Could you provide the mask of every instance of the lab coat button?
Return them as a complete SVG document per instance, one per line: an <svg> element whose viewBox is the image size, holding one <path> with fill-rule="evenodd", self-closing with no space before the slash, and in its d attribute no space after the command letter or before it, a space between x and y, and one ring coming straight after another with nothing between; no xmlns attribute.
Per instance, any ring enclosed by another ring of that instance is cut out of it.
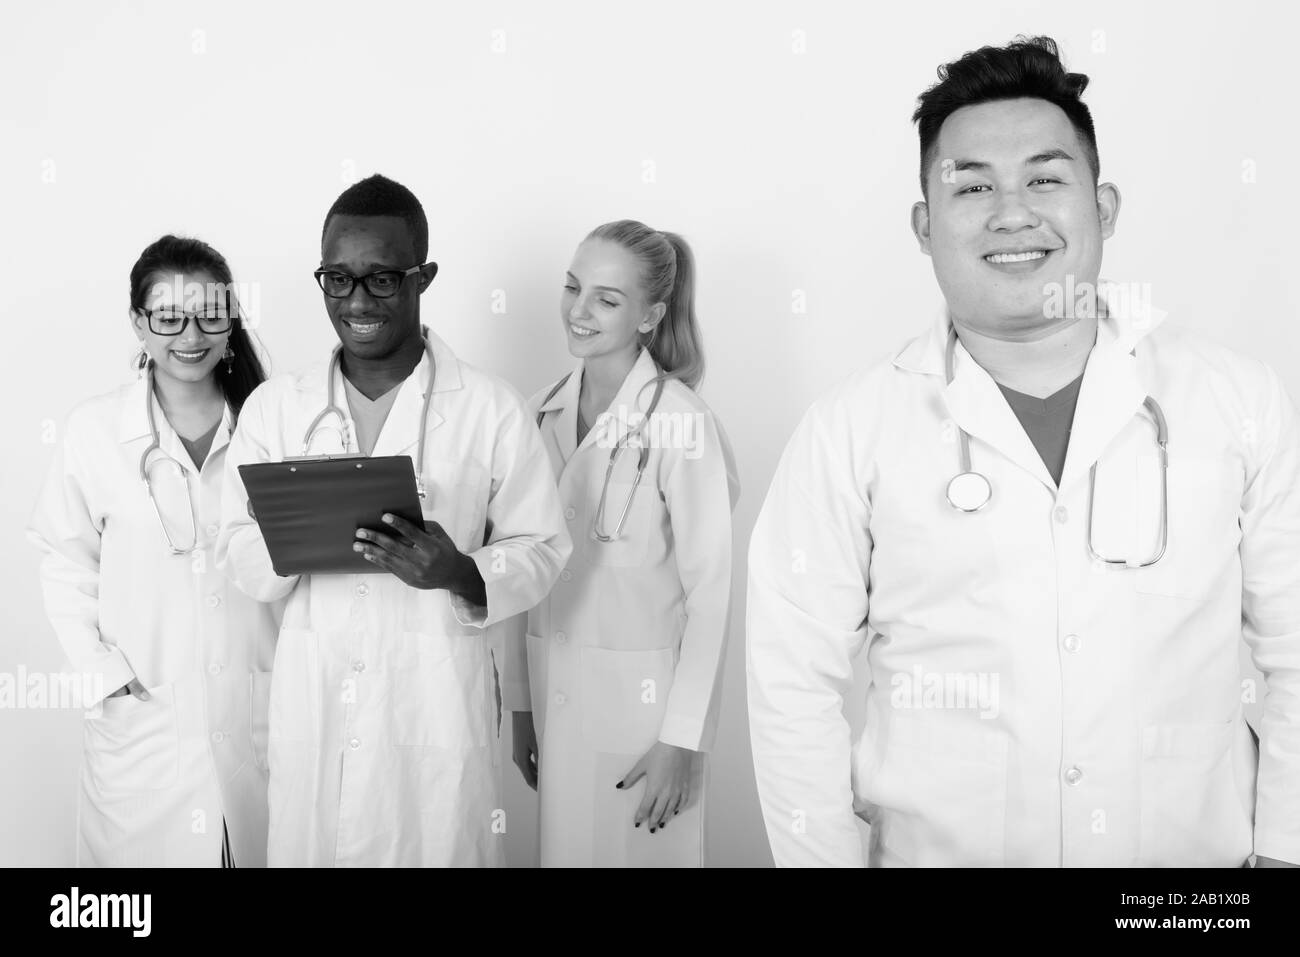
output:
<svg viewBox="0 0 1300 957"><path fill-rule="evenodd" d="M350 748L353 750L358 750L361 745L359 738L353 738L349 743Z"/></svg>
<svg viewBox="0 0 1300 957"><path fill-rule="evenodd" d="M1076 785L1082 780L1083 772L1077 767L1071 767L1066 771L1065 776L1066 781L1071 785Z"/></svg>
<svg viewBox="0 0 1300 957"><path fill-rule="evenodd" d="M564 631L557 631L555 635L556 641L560 643L566 643L568 636Z"/></svg>
<svg viewBox="0 0 1300 957"><path fill-rule="evenodd" d="M222 731L214 731L211 736L212 741L216 743L220 743L224 740L225 736Z"/></svg>
<svg viewBox="0 0 1300 957"><path fill-rule="evenodd" d="M1081 645L1081 640L1076 634L1069 634L1064 639L1063 645L1067 651L1073 653L1078 651Z"/></svg>
<svg viewBox="0 0 1300 957"><path fill-rule="evenodd" d="M1063 506L1057 506L1054 510L1053 514L1056 522L1059 524L1064 524L1068 521L1069 515L1068 509Z"/></svg>
<svg viewBox="0 0 1300 957"><path fill-rule="evenodd" d="M365 662L359 659L353 662L352 665L353 670L358 673L365 671Z"/></svg>
<svg viewBox="0 0 1300 957"><path fill-rule="evenodd" d="M206 528L206 533L211 537L216 537L219 532L219 526L215 524L209 524Z"/></svg>
<svg viewBox="0 0 1300 957"><path fill-rule="evenodd" d="M560 577L562 581L567 582L571 581L573 576L571 571L566 568L561 572Z"/></svg>
<svg viewBox="0 0 1300 957"><path fill-rule="evenodd" d="M563 706L567 700L566 694L562 693L557 693L554 697L555 704Z"/></svg>
<svg viewBox="0 0 1300 957"><path fill-rule="evenodd" d="M221 605L221 598L218 594L213 594L208 597L207 601L208 607L215 609Z"/></svg>
<svg viewBox="0 0 1300 957"><path fill-rule="evenodd" d="M208 667L209 674L215 676L221 672L223 666L218 662L212 662Z"/></svg>
<svg viewBox="0 0 1300 957"><path fill-rule="evenodd" d="M367 596L370 590L368 585L363 582L357 585L355 591L356 595L363 598Z"/></svg>
<svg viewBox="0 0 1300 957"><path fill-rule="evenodd" d="M572 521L576 516L576 510L571 506L565 508L564 513L566 520Z"/></svg>

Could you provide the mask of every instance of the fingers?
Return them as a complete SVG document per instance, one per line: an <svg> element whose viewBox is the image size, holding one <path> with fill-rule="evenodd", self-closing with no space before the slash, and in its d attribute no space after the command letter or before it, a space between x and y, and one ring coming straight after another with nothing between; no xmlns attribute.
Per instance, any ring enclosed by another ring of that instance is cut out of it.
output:
<svg viewBox="0 0 1300 957"><path fill-rule="evenodd" d="M408 560L412 559L418 547L416 543L410 542L373 529L359 528L356 532L356 539L383 551L395 557Z"/></svg>
<svg viewBox="0 0 1300 957"><path fill-rule="evenodd" d="M382 517L383 521L410 541L417 544L422 540L429 537L429 533L401 516L391 513L385 513Z"/></svg>
<svg viewBox="0 0 1300 957"><path fill-rule="evenodd" d="M623 779L614 786L619 789L626 789L632 786L645 775L644 759L638 761Z"/></svg>
<svg viewBox="0 0 1300 957"><path fill-rule="evenodd" d="M404 567L410 563L403 560L399 560L391 553L380 548L370 542L354 541L354 551L359 553L366 559L382 569L402 577L399 571L399 564Z"/></svg>
<svg viewBox="0 0 1300 957"><path fill-rule="evenodd" d="M537 791L538 781L536 758L536 754L530 751L514 754L514 763L519 769L526 783L533 790Z"/></svg>
<svg viewBox="0 0 1300 957"><path fill-rule="evenodd" d="M431 520L425 520L423 529L398 515L387 513L382 518L385 523L414 543L429 546L446 543L451 544L451 540L443 528L438 522Z"/></svg>
<svg viewBox="0 0 1300 957"><path fill-rule="evenodd" d="M648 821L651 835L662 828L670 800L675 800L675 792L666 788L657 795L648 816Z"/></svg>

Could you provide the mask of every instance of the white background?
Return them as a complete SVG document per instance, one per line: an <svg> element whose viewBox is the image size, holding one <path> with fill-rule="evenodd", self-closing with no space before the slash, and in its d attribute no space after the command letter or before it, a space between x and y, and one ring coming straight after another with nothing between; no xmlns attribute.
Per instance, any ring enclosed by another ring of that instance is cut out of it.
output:
<svg viewBox="0 0 1300 957"><path fill-rule="evenodd" d="M557 316L562 275L576 243L596 224L625 216L683 233L696 248L700 274L698 305L710 365L703 392L732 435L744 490L735 518L735 594L721 726L711 770L708 818L710 864L770 864L753 785L743 696L743 565L751 527L783 445L808 402L846 374L890 352L924 325L940 300L928 260L918 253L907 219L918 193L913 105L941 62L1021 33L1048 33L1060 41L1068 68L1088 74L1104 174L1125 196L1116 236L1107 244L1104 277L1149 284L1157 307L1278 369L1293 395L1300 395L1300 296L1288 280L1298 256L1294 12L1282 3L778 3L657 3L27 3L9 11L0 49L0 316L8 346L0 398L8 412L0 512L0 579L4 600L0 672L58 670L62 658L39 602L36 555L22 533L65 415L76 402L129 379L128 271L142 247L167 230L200 236L227 254L239 282L256 283L259 330L280 372L323 357L334 341L313 277L323 214L348 182L378 170L409 186L425 204L439 277L423 301L424 318L464 357L530 393L570 367ZM0 864L71 864L80 715L71 711L0 710ZM508 858L517 865L536 861L533 798L508 766Z"/></svg>

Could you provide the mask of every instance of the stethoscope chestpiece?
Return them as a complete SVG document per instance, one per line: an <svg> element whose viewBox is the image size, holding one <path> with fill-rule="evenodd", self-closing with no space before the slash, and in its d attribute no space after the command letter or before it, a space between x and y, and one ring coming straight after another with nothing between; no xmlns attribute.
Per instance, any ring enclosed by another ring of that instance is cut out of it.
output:
<svg viewBox="0 0 1300 957"><path fill-rule="evenodd" d="M988 503L992 494L991 484L987 478L980 473L973 471L965 471L954 476L950 481L947 488L947 499L954 509L969 513L978 511Z"/></svg>

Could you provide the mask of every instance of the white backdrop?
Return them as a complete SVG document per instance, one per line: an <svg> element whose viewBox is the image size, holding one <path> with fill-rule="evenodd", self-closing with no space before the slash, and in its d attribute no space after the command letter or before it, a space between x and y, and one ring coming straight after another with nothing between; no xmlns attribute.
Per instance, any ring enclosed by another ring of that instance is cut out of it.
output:
<svg viewBox="0 0 1300 957"><path fill-rule="evenodd" d="M4 601L0 672L58 670L62 657L40 606L35 554L22 533L65 415L75 403L127 379L134 340L127 326L128 270L142 247L167 230L200 236L228 255L238 281L255 284L258 330L281 372L323 356L334 341L313 278L323 214L347 183L377 170L411 187L426 207L439 277L423 301L424 318L467 360L502 375L527 395L569 367L557 313L562 276L575 244L596 224L625 216L683 233L696 248L708 369L703 392L732 435L744 490L735 518L735 596L721 726L711 770L708 858L715 865L769 865L749 759L743 680L744 559L751 527L783 445L805 407L836 380L892 350L922 326L939 300L932 273L909 232L908 210L918 193L912 106L940 62L1019 33L1050 33L1061 43L1068 68L1089 74L1104 177L1118 183L1125 200L1102 275L1150 285L1156 306L1279 369L1293 395L1300 395L1300 295L1287 279L1297 258L1293 13L1281 4L1250 2L917 4L610 2L283 4L268 3L28 3L9 11L0 64L1 321L10 340L0 396L10 416L0 511L0 572ZM0 709L0 864L71 864L79 712ZM508 767L508 858L518 865L536 861L533 796Z"/></svg>

